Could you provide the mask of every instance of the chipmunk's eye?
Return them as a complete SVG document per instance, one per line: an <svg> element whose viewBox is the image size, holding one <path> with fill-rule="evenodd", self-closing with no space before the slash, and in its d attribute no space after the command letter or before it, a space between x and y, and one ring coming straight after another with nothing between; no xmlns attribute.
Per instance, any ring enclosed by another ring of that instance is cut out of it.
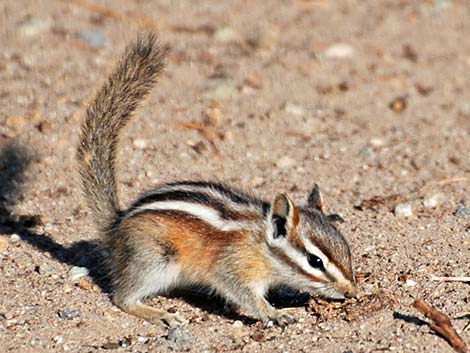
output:
<svg viewBox="0 0 470 353"><path fill-rule="evenodd" d="M311 254L309 254L307 259L309 264L312 268L317 269L321 271L325 271L325 266L324 268L323 261L318 256Z"/></svg>

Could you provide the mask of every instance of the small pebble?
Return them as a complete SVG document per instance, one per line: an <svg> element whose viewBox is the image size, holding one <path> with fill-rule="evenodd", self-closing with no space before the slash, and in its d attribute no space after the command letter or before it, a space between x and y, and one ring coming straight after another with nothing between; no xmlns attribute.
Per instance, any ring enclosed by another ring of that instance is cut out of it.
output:
<svg viewBox="0 0 470 353"><path fill-rule="evenodd" d="M53 271L53 267L46 263L44 263L37 267L37 272L41 275L48 275L52 273Z"/></svg>
<svg viewBox="0 0 470 353"><path fill-rule="evenodd" d="M379 138L373 138L370 140L370 144L375 147L382 147L386 145L386 143L383 139Z"/></svg>
<svg viewBox="0 0 470 353"><path fill-rule="evenodd" d="M232 325L233 329L234 328L240 329L244 327L243 323L239 320L236 320Z"/></svg>
<svg viewBox="0 0 470 353"><path fill-rule="evenodd" d="M290 102L286 102L283 106L282 108L286 113L291 114L297 116L303 116L305 115L305 111L303 107L300 106Z"/></svg>
<svg viewBox="0 0 470 353"><path fill-rule="evenodd" d="M52 127L51 123L47 121L43 121L39 123L37 127L40 132L42 133L46 133L50 131Z"/></svg>
<svg viewBox="0 0 470 353"><path fill-rule="evenodd" d="M406 97L398 97L393 100L393 101L389 103L389 108L396 113L400 113L404 110L405 110L407 106L407 102L405 98Z"/></svg>
<svg viewBox="0 0 470 353"><path fill-rule="evenodd" d="M74 266L69 270L68 275L68 276L71 281L75 281L79 279L88 275L89 274L89 270L87 268L83 267L80 267Z"/></svg>
<svg viewBox="0 0 470 353"><path fill-rule="evenodd" d="M101 347L102 349L107 350L115 350L120 348L120 346L118 342L105 342Z"/></svg>
<svg viewBox="0 0 470 353"><path fill-rule="evenodd" d="M416 285L417 284L414 280L410 279L406 279L405 284L405 286L412 287Z"/></svg>
<svg viewBox="0 0 470 353"><path fill-rule="evenodd" d="M455 216L460 217L469 217L470 215L470 208L466 207L462 205L458 207L454 213Z"/></svg>
<svg viewBox="0 0 470 353"><path fill-rule="evenodd" d="M53 341L57 344L62 344L64 340L65 339L61 336L55 336L54 338L53 336Z"/></svg>
<svg viewBox="0 0 470 353"><path fill-rule="evenodd" d="M21 239L19 235L15 233L11 235L10 238L10 243L15 243L20 241Z"/></svg>
<svg viewBox="0 0 470 353"><path fill-rule="evenodd" d="M371 147L365 146L367 147L362 148L360 152L359 151L359 155L362 160L366 160L371 158L374 156L374 152Z"/></svg>
<svg viewBox="0 0 470 353"><path fill-rule="evenodd" d="M147 148L148 143L147 140L143 139L134 139L133 142L133 144L135 148L143 150L143 149Z"/></svg>
<svg viewBox="0 0 470 353"><path fill-rule="evenodd" d="M92 283L86 278L80 278L78 281L77 285L81 288L85 290L91 290L93 287Z"/></svg>
<svg viewBox="0 0 470 353"><path fill-rule="evenodd" d="M446 195L440 192L427 197L423 200L423 204L425 208L430 209L434 208L438 206L443 203L446 199Z"/></svg>
<svg viewBox="0 0 470 353"><path fill-rule="evenodd" d="M25 37L30 37L35 36L48 30L51 25L50 21L36 17L29 17L22 21L18 25L18 33Z"/></svg>
<svg viewBox="0 0 470 353"><path fill-rule="evenodd" d="M240 41L241 37L238 32L236 32L233 28L229 27L223 27L221 28L216 30L214 34L214 38L217 42L224 43L236 42Z"/></svg>
<svg viewBox="0 0 470 353"><path fill-rule="evenodd" d="M401 217L411 217L413 214L412 206L411 205L407 203L403 203L396 206L394 212L396 216Z"/></svg>
<svg viewBox="0 0 470 353"><path fill-rule="evenodd" d="M326 58L335 59L343 59L352 57L354 54L354 49L349 45L345 43L338 43L329 47L324 51L324 55Z"/></svg>
<svg viewBox="0 0 470 353"><path fill-rule="evenodd" d="M83 30L78 33L78 37L92 47L97 49L102 48L104 47L105 43L105 36L101 31L93 30Z"/></svg>
<svg viewBox="0 0 470 353"><path fill-rule="evenodd" d="M21 116L9 116L5 121L6 126L11 127L18 127L24 125L26 122L25 118Z"/></svg>
<svg viewBox="0 0 470 353"><path fill-rule="evenodd" d="M80 311L75 309L62 309L58 311L58 316L63 319L71 320L76 317L79 317L80 315Z"/></svg>
<svg viewBox="0 0 470 353"><path fill-rule="evenodd" d="M181 327L173 327L175 328L171 328L168 332L167 339L173 342L179 347L181 347L191 342L191 338L188 330Z"/></svg>
<svg viewBox="0 0 470 353"><path fill-rule="evenodd" d="M297 162L293 159L287 156L284 156L277 161L276 164L277 167L283 169L287 169L293 167L296 163Z"/></svg>

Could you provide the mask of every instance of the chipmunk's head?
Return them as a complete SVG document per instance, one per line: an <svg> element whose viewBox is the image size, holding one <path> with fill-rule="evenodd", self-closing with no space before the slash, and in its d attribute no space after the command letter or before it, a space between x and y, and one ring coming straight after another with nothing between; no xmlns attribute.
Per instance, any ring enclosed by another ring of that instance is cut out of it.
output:
<svg viewBox="0 0 470 353"><path fill-rule="evenodd" d="M342 219L337 215L325 215L323 211L323 201L317 185L315 185L309 195L306 206L297 208L286 194L279 194L275 196L268 218L269 225L268 244L276 258L288 267L286 284L312 294L335 299L340 299L356 296L356 284L351 262L351 255L349 246L346 240L333 223Z"/></svg>

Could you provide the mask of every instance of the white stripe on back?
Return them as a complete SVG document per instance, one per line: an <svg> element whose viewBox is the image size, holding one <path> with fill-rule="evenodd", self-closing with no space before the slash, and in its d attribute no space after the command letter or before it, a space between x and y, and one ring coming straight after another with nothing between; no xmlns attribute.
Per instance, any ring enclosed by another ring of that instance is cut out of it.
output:
<svg viewBox="0 0 470 353"><path fill-rule="evenodd" d="M229 221L221 218L219 212L209 207L200 204L183 201L158 201L149 204L145 204L125 215L125 219L131 217L141 212L150 211L167 210L184 212L201 220L222 231L230 231L239 230L245 228L249 223L253 224L253 221L249 222L245 222Z"/></svg>

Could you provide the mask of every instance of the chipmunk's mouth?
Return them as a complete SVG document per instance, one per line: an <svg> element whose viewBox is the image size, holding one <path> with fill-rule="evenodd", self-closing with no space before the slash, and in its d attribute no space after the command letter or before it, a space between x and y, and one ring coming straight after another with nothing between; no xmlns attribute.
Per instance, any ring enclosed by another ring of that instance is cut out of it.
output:
<svg viewBox="0 0 470 353"><path fill-rule="evenodd" d="M326 286L319 288L317 287L312 290L311 293L312 294L316 296L326 298L324 299L342 300L346 299L346 298L345 294L344 294L333 287L331 286Z"/></svg>

